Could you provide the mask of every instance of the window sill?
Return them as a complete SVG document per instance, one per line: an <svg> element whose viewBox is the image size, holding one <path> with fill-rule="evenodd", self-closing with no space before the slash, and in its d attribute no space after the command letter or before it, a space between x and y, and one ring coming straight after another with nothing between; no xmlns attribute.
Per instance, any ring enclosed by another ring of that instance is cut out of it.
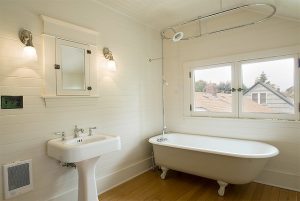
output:
<svg viewBox="0 0 300 201"><path fill-rule="evenodd" d="M238 123L244 123L242 122L249 123L270 124L284 124L286 128L287 127L296 127L298 128L300 124L300 122L299 120L295 120L277 119L269 119L263 118L265 119L255 118L248 118L242 117L238 118L234 117L218 117L200 116L183 116L184 120L192 120L217 121L226 121L230 122L234 121Z"/></svg>

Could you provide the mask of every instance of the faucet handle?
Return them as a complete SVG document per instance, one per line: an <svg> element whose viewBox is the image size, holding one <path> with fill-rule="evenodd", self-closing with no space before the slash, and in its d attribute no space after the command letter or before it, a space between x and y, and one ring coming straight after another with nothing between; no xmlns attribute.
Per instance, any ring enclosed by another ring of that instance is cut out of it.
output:
<svg viewBox="0 0 300 201"><path fill-rule="evenodd" d="M97 129L97 127L89 127L89 136L92 136L92 131L93 129Z"/></svg>
<svg viewBox="0 0 300 201"><path fill-rule="evenodd" d="M60 132L56 132L53 134L61 136L62 137L62 141L65 140L65 132L64 131Z"/></svg>
<svg viewBox="0 0 300 201"><path fill-rule="evenodd" d="M61 136L62 134L62 132L56 132L53 134Z"/></svg>

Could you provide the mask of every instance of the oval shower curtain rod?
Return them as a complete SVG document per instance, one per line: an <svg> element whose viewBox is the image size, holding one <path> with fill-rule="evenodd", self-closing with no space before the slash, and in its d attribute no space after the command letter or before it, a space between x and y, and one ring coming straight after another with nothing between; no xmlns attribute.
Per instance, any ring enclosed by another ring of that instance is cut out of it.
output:
<svg viewBox="0 0 300 201"><path fill-rule="evenodd" d="M174 43L180 40L187 40L197 38L202 36L207 35L213 34L230 30L248 26L260 23L272 17L276 12L276 8L274 5L265 3L256 3L252 4L248 4L221 11L217 12L204 16L199 16L190 20L168 27L161 31L161 35L163 39L173 39ZM254 7L252 6L266 6L272 8L272 12L267 16L258 20L251 22L235 26L222 29L209 32L205 33L201 33L201 32L197 35L185 37L183 37L183 32L177 32L176 29L177 28L195 21L200 21L206 19L215 17L222 14L227 13L238 10L244 8ZM166 36L165 33L168 29L174 32L174 36L170 37ZM180 38L176 38L179 34Z"/></svg>

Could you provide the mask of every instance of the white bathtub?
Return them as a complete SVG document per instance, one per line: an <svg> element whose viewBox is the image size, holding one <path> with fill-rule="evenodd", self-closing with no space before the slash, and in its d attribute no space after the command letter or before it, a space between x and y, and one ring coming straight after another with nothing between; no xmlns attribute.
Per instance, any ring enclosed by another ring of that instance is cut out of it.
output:
<svg viewBox="0 0 300 201"><path fill-rule="evenodd" d="M269 158L273 157L279 154L278 148L268 144L254 141L242 140L226 138L174 133L173 133L163 135L168 140L160 142L161 135L150 138L149 141L153 146L155 162L163 171L160 178L164 179L168 170L171 169L188 173L212 179L217 180L220 186L218 193L223 197L227 184L244 184L253 181L263 169Z"/></svg>

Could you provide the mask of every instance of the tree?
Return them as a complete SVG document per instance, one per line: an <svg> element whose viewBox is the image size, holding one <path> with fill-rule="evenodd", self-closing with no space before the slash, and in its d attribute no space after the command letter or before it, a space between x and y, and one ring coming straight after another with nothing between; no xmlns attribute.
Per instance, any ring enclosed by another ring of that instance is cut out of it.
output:
<svg viewBox="0 0 300 201"><path fill-rule="evenodd" d="M278 91L280 91L280 87L279 87L274 84L273 84L268 80L267 76L264 72L263 70L259 77L256 78L255 83L259 82L264 83L270 86L274 89Z"/></svg>
<svg viewBox="0 0 300 201"><path fill-rule="evenodd" d="M195 82L195 91L198 92L204 92L204 90L207 84L207 82L202 80L199 80Z"/></svg>
<svg viewBox="0 0 300 201"><path fill-rule="evenodd" d="M268 79L266 74L264 72L263 70L259 77L257 77L255 81L256 83L259 82L266 83L270 84L270 81L267 82Z"/></svg>
<svg viewBox="0 0 300 201"><path fill-rule="evenodd" d="M231 83L228 81L224 82L220 82L217 86L218 93L222 92L225 93L230 93L231 91Z"/></svg>

